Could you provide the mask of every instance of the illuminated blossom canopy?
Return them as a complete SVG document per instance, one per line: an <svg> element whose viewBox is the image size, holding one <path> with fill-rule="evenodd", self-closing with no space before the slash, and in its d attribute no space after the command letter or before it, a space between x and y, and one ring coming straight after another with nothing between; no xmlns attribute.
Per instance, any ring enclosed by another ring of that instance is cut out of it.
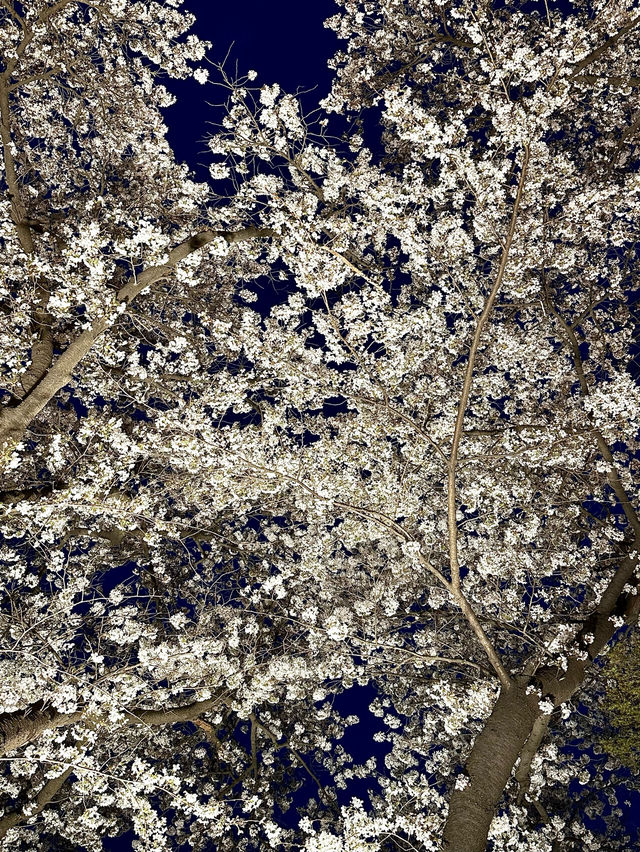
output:
<svg viewBox="0 0 640 852"><path fill-rule="evenodd" d="M331 92L308 117L296 97L248 72L236 78L210 63L180 0L1 0L0 408L1 483L0 848L20 852L103 849L103 842L133 830L135 850L235 850L511 852L629 848L615 791L618 763L594 752L605 684L597 657L638 618L640 392L633 363L640 180L638 167L640 14L631 0L576 0L570 4L433 0L341 0L328 25L340 38ZM171 153L161 111L174 100L162 78L213 80L227 91L227 115L210 139L210 183L197 182ZM368 757L354 759L351 745L373 726ZM363 713L344 712L360 695Z"/></svg>

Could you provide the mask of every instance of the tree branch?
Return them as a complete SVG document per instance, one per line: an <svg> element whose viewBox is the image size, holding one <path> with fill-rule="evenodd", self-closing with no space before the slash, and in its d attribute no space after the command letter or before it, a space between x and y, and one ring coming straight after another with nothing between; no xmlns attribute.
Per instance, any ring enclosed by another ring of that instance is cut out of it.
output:
<svg viewBox="0 0 640 852"><path fill-rule="evenodd" d="M448 467L447 509L450 568L451 572L451 592L460 607L483 647L503 686L509 688L511 680L496 651L479 622L475 613L461 591L460 576L460 567L458 558L456 490L456 471L459 447L462 436L465 413L472 385L475 361L482 333L487 323L504 276L514 235L524 187L530 155L529 146L525 145L520 177L510 222L506 237L496 278L477 325L470 349L457 415Z"/></svg>
<svg viewBox="0 0 640 852"><path fill-rule="evenodd" d="M51 708L44 708L43 702L39 702L25 709L13 713L0 715L0 754L5 754L15 750L36 738L45 730L68 726L82 720L83 716L83 711L67 714L60 713Z"/></svg>
<svg viewBox="0 0 640 852"><path fill-rule="evenodd" d="M529 146L525 145L520 177L511 218L495 281L478 322L471 345L457 415L449 463L448 478L448 524L449 552L451 571L451 581L454 589L460 590L460 568L458 558L456 508L456 470L459 446L463 432L464 418L472 384L475 361L483 330L487 323L504 276L514 235L528 167L530 153Z"/></svg>
<svg viewBox="0 0 640 852"><path fill-rule="evenodd" d="M232 244L253 239L277 236L276 232L271 229L251 226L235 231L202 231L181 243L170 251L166 263L146 269L137 276L132 277L127 284L118 291L117 300L129 304L133 301L140 292L154 283L170 274L178 263L197 250L220 238L224 239L228 244Z"/></svg>
<svg viewBox="0 0 640 852"><path fill-rule="evenodd" d="M592 51L584 58L574 65L573 76L579 74L583 69L597 60L610 48L614 46L621 38L636 27L640 21L640 16L636 16L627 24L621 27L620 30L608 39L601 45Z"/></svg>
<svg viewBox="0 0 640 852"><path fill-rule="evenodd" d="M593 431L596 437L598 449L608 466L607 478L612 489L623 510L630 527L633 531L636 540L640 541L640 519L628 496L617 471L611 450L601 431L594 424ZM543 289L545 301L550 312L556 317L562 328L563 333L570 348L574 365L579 381L582 395L588 397L590 392L586 378L578 341L574 331L557 309L553 301L551 292L545 276L543 273Z"/></svg>
<svg viewBox="0 0 640 852"><path fill-rule="evenodd" d="M31 806L26 806L29 812L21 811L15 811L8 814L0 820L0 839L4 838L10 830L26 820L38 815L43 809L49 805L60 790L73 771L73 767L69 767L60 775L48 781L39 792Z"/></svg>
<svg viewBox="0 0 640 852"><path fill-rule="evenodd" d="M275 734L253 714L252 718L260 729L264 731L278 749L286 748L293 754L296 759L316 784L321 792L324 792L324 786L310 768L304 759L298 752L286 739L281 743Z"/></svg>
<svg viewBox="0 0 640 852"><path fill-rule="evenodd" d="M109 326L116 311L97 319L69 345L20 404L12 409L5 407L0 414L0 448L17 443L33 420L62 387L70 381L74 369L88 353L97 339ZM276 236L272 229L262 229L251 226L235 231L203 231L182 242L171 251L166 264L150 267L131 279L117 294L117 301L129 305L144 289L170 273L180 261L217 238L222 238L230 244L256 238Z"/></svg>
<svg viewBox="0 0 640 852"><path fill-rule="evenodd" d="M36 738L46 730L64 727L83 721L93 721L87 718L84 708L68 715L59 713L52 708L43 709L43 702L39 703L22 710L0 716L0 754L4 755L17 749ZM158 726L192 721L202 714L222 704L230 705L230 697L226 691L217 694L208 699L176 707L161 709L124 709L124 723L132 725Z"/></svg>
<svg viewBox="0 0 640 852"><path fill-rule="evenodd" d="M529 789L530 783L530 779L531 765L540 745L546 734L549 726L550 716L545 714L538 717L533 724L532 730L521 752L518 765L515 774L516 779L519 785L518 804L521 803Z"/></svg>

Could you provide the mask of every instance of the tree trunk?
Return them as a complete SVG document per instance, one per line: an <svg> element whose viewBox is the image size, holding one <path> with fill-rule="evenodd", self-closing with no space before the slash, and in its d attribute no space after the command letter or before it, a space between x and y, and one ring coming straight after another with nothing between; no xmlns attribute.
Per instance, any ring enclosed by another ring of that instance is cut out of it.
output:
<svg viewBox="0 0 640 852"><path fill-rule="evenodd" d="M524 683L518 683L502 691L482 732L478 735L466 764L467 786L463 789L454 789L450 802L449 813L443 836L443 848L449 852L484 852L490 825L515 763L532 730L536 718L541 715L536 694L526 695Z"/></svg>
<svg viewBox="0 0 640 852"><path fill-rule="evenodd" d="M475 741L466 764L467 787L453 790L443 837L443 847L446 852L485 852L490 825L517 760L534 729L536 721L544 715L538 705L538 689L557 706L570 699L581 685L587 670L616 632L614 615L622 616L627 623L635 623L640 611L640 595L624 589L638 586L638 557L633 554L622 557L619 567L601 597L596 609L583 623L573 640L580 653L569 656L566 672L554 667L543 667L532 676L520 675L509 689L503 689L484 728ZM529 695L525 694L527 682L538 688ZM638 540L628 542L628 549L638 549Z"/></svg>

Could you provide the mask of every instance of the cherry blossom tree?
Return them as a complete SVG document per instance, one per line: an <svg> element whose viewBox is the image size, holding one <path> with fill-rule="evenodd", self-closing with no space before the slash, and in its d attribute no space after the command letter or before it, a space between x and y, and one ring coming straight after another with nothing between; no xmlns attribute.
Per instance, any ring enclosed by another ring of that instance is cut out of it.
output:
<svg viewBox="0 0 640 852"><path fill-rule="evenodd" d="M616 762L592 760L605 683L597 660L638 616L638 453L640 394L633 372L638 217L638 11L628 0L552 5L422 0L342 0L329 25L346 44L333 59L334 85L316 113L306 117L296 96L214 66L212 78L227 92L227 115L210 140L212 185L197 184L172 156L160 110L172 102L161 75L207 80L204 43L193 36L179 1L2 0L0 99L2 146L2 480L0 530L3 536L0 842L9 850L102 849L102 839L134 829L136 848L357 850L627 849L612 786ZM340 713L334 697L361 689L374 695L369 710L382 721L369 758L356 764L348 749L358 718ZM607 836L596 836L583 817L600 813L608 819ZM349 792L362 779L369 785L366 803Z"/></svg>

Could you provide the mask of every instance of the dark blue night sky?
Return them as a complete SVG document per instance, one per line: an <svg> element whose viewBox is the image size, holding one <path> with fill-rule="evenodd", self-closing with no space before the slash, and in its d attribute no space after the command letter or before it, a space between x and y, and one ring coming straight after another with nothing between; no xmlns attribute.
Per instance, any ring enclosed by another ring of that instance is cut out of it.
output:
<svg viewBox="0 0 640 852"><path fill-rule="evenodd" d="M328 91L332 77L326 62L335 53L339 43L334 33L324 27L323 22L339 10L333 0L311 0L307 2L292 0L246 0L242 2L221 3L214 0L186 0L182 8L196 14L197 20L192 32L213 43L208 59L220 64L228 54L226 66L231 74L237 68L241 75L252 69L258 73L256 85L278 83L283 89L292 93L317 87L306 99L305 107L311 109ZM165 111L165 119L169 129L169 140L179 160L188 163L200 180L207 180L210 157L202 139L214 130L208 122L219 121L224 113L205 102L215 103L224 99L223 91L209 84L201 85L192 79L187 81L168 80L167 86L178 98L177 103Z"/></svg>

